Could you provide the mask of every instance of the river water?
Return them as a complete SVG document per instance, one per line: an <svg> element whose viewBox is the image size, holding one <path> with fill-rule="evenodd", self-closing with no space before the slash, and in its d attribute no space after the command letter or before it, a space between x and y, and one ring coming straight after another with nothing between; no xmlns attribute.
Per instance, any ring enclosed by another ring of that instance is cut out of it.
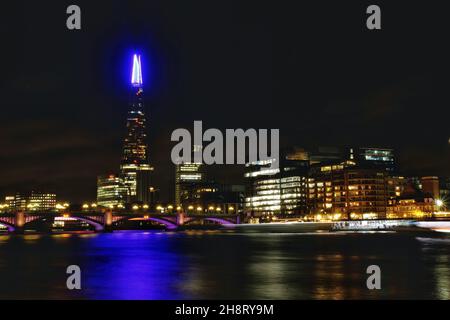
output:
<svg viewBox="0 0 450 320"><path fill-rule="evenodd" d="M216 230L212 231L184 231L180 232L148 231L119 232L98 234L0 235L0 298L5 299L450 299L450 236L435 236L415 234L381 233L244 233ZM70 265L78 265L81 269L81 290L68 290L66 286L66 268ZM375 264L381 268L381 290L368 290L366 284L366 267Z"/></svg>

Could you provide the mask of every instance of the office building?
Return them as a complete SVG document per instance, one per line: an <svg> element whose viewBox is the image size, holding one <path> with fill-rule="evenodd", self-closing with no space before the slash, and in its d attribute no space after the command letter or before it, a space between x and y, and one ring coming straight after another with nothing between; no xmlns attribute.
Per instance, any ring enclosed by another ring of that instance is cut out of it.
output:
<svg viewBox="0 0 450 320"><path fill-rule="evenodd" d="M13 200L12 197L8 197L8 202L15 210L32 211L52 211L56 209L56 194L52 193L42 193L33 191L29 193L16 193Z"/></svg>
<svg viewBox="0 0 450 320"><path fill-rule="evenodd" d="M357 166L355 162L349 160L344 162L324 165L320 164L312 166L310 172L308 180L308 206L311 214L316 215L329 215L330 218L339 219L362 219L385 218L388 204L387 172L382 169L369 169Z"/></svg>
<svg viewBox="0 0 450 320"><path fill-rule="evenodd" d="M383 169L392 174L397 171L396 170L394 153L394 149L384 148L362 147L357 147L353 148L349 148L349 160L355 161L360 167L370 168L374 168Z"/></svg>
<svg viewBox="0 0 450 320"><path fill-rule="evenodd" d="M97 177L97 205L105 207L115 207L119 205L124 205L127 203L128 189L124 184L121 178L117 175L113 174L105 175Z"/></svg>
<svg viewBox="0 0 450 320"><path fill-rule="evenodd" d="M288 155L281 158L279 168L276 169L270 168L271 160L258 161L247 164L245 176L247 180L247 195L245 201L245 211L250 215L255 217L267 214L278 215L295 215L307 212L306 202L307 198L307 176L309 164L308 160L292 160L299 159L296 155Z"/></svg>
<svg viewBox="0 0 450 320"><path fill-rule="evenodd" d="M203 165L199 163L182 163L175 166L175 203L178 207L184 203L191 202L194 196L195 190L201 187L202 183L205 182L205 176L203 170Z"/></svg>

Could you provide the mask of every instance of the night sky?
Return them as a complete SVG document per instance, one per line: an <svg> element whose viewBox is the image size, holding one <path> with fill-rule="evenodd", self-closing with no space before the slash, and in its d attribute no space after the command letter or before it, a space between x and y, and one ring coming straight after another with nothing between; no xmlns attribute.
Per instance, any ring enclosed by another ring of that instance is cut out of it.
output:
<svg viewBox="0 0 450 320"><path fill-rule="evenodd" d="M0 111L0 196L22 190L56 191L59 199L77 202L96 199L96 175L118 171L129 93L131 54L136 50L142 54L145 100L149 122L150 159L155 168L155 185L160 188L163 200L172 200L174 170L170 158L170 133L177 128L192 128L194 120L203 120L203 128L280 128L280 146L344 146L349 145L395 147L400 170L406 174L450 176L449 83L449 36L448 11L438 0L413 4L409 1L384 2L344 1L285 2L277 1L213 1L209 0L111 1L20 1L2 5L0 25L1 42ZM382 30L370 31L365 28L366 6L377 3L382 8ZM66 28L66 7L71 4L80 5L82 13L82 30L72 32ZM219 181L231 183L242 182L242 168L222 166L213 170Z"/></svg>

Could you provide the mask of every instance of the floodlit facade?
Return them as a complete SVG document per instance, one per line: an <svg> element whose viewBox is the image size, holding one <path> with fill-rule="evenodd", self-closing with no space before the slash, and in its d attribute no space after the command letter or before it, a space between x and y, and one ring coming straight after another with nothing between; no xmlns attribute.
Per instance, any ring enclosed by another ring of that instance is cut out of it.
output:
<svg viewBox="0 0 450 320"><path fill-rule="evenodd" d="M14 196L14 200L12 197L8 197L8 202L15 210L32 211L51 211L56 209L56 194L52 193L41 193L32 191L31 193L18 193Z"/></svg>
<svg viewBox="0 0 450 320"><path fill-rule="evenodd" d="M329 215L335 219L366 219L385 218L388 204L387 171L380 169L369 169L356 166L355 162L349 160L341 163L314 166L311 169L308 181L308 206L311 214Z"/></svg>
<svg viewBox="0 0 450 320"><path fill-rule="evenodd" d="M396 197L389 200L388 212L387 217L393 219L397 219L410 218L414 219L429 218L434 216L441 210L445 209L444 203L441 197L438 177L432 176L426 176L424 177L414 177L406 179L406 183L401 183L404 188L400 188L400 192L396 193Z"/></svg>
<svg viewBox="0 0 450 320"><path fill-rule="evenodd" d="M387 207L395 205L405 186L406 179L396 175L395 157L393 149L369 147L317 147L308 150L296 147L280 161L280 169L271 169L267 161L259 161L247 165L247 171L245 175L249 182L246 204L246 210L254 215L263 214L292 214L302 216L318 216L322 218L339 219L365 219L386 218Z"/></svg>
<svg viewBox="0 0 450 320"><path fill-rule="evenodd" d="M422 196L412 196L408 197L406 196L397 200L395 205L388 207L387 218L392 219L411 219L430 218L437 211L437 207L433 198L426 197Z"/></svg>
<svg viewBox="0 0 450 320"><path fill-rule="evenodd" d="M204 174L202 171L202 163L182 163L175 166L175 202L177 206L182 205L188 199L192 198L191 194L197 189L199 185L204 182Z"/></svg>
<svg viewBox="0 0 450 320"><path fill-rule="evenodd" d="M308 161L300 160L292 160L293 158L287 157L281 160L279 168L275 169L270 168L271 160L258 161L247 164L245 176L248 182L248 193L245 202L245 211L253 216L259 216L267 214L282 215L298 214L306 212L307 180Z"/></svg>
<svg viewBox="0 0 450 320"><path fill-rule="evenodd" d="M124 184L122 180L119 176L114 174L99 176L97 179L97 205L105 207L114 207L120 205L124 205L127 201L128 188Z"/></svg>

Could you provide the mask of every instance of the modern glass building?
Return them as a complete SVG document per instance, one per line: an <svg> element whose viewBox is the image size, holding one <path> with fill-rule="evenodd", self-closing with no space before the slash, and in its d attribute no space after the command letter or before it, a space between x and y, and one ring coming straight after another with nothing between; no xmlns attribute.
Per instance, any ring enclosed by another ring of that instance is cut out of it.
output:
<svg viewBox="0 0 450 320"><path fill-rule="evenodd" d="M202 171L202 164L198 163L183 163L175 165L175 202L177 206L182 205L187 199L191 199L194 192L204 181L204 175Z"/></svg>
<svg viewBox="0 0 450 320"><path fill-rule="evenodd" d="M248 182L248 192L245 201L245 211L253 216L260 216L266 214L285 215L305 213L307 209L306 205L307 195L307 176L309 164L306 160L294 160L288 156L281 160L279 168L276 169L270 168L271 160L258 161L247 164L245 176Z"/></svg>
<svg viewBox="0 0 450 320"><path fill-rule="evenodd" d="M141 62L140 55L135 54L133 57L133 64L131 80L131 84L132 90L126 125L127 129L123 144L123 154L120 169L121 177L125 186L127 187L129 202L141 202L148 203L150 200L150 179L153 169L149 162L146 128L146 118L144 110L143 97L143 84Z"/></svg>
<svg viewBox="0 0 450 320"><path fill-rule="evenodd" d="M396 172L395 162L394 151L393 149L385 148L361 147L356 148L349 148L349 160L353 160L357 162L361 166L369 168L381 168L391 173Z"/></svg>
<svg viewBox="0 0 450 320"><path fill-rule="evenodd" d="M97 205L105 207L114 207L118 205L124 205L127 201L128 188L124 185L122 179L118 175L112 174L105 175L97 177Z"/></svg>

